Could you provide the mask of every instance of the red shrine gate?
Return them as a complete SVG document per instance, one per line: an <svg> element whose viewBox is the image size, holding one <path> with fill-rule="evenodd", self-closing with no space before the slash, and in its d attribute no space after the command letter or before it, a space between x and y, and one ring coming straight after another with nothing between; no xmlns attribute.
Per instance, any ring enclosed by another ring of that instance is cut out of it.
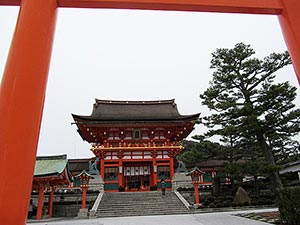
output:
<svg viewBox="0 0 300 225"><path fill-rule="evenodd" d="M30 194L40 127L42 115L50 60L58 7L97 8L167 10L210 12L244 13L277 15L280 23L287 46L292 58L293 64L298 80L300 79L300 21L299 17L300 5L300 0L192 0L75 0L0 0L0 5L16 5L21 7L9 54L3 76L0 89L0 147L1 151L0 166L0 171L11 171L2 175L2 180L0 192L0 221L7 225L20 225L25 223ZM11 176L11 174L18 174L18 176ZM13 161L15 166L10 166Z"/></svg>
<svg viewBox="0 0 300 225"><path fill-rule="evenodd" d="M174 158L180 151L182 147L181 142L193 129L194 125L200 114L188 115L184 116L179 114L174 100L154 101L118 101L96 100L91 116L85 116L73 115L74 120L78 128L78 132L84 140L92 144L92 152L100 159L101 169L100 168L101 176L104 181L104 187L105 191L140 191L154 189L161 186L159 182L163 178L166 182L167 189L171 189L171 184L174 173Z"/></svg>

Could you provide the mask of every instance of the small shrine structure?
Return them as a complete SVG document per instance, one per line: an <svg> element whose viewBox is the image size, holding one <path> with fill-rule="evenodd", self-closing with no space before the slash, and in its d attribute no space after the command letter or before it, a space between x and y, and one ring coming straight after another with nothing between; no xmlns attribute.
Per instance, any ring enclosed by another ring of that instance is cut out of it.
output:
<svg viewBox="0 0 300 225"><path fill-rule="evenodd" d="M79 184L82 191L82 206L78 213L78 217L81 218L88 218L88 210L86 207L86 200L87 190L89 186L89 180L94 178L88 173L84 170L76 176L73 178L79 181Z"/></svg>
<svg viewBox="0 0 300 225"><path fill-rule="evenodd" d="M53 202L55 187L60 186L71 186L72 182L72 178L68 168L68 164L67 155L60 155L58 156L38 156L36 159L33 181L32 189L38 191L39 196L38 197L38 203L37 208L36 219L42 219L43 214L44 196L45 191L50 191L48 203L48 213L49 217L52 217Z"/></svg>
<svg viewBox="0 0 300 225"><path fill-rule="evenodd" d="M136 191L151 190L160 188L160 180L165 179L167 191L172 189L172 179L174 175L174 159L182 148L182 140L188 136L193 129L196 121L198 120L200 114L184 115L180 115L174 100L148 101L120 101L100 100L96 99L91 116L72 115L75 122L78 128L78 132L84 141L91 143L91 150L100 161L100 175L104 182L104 190L112 192L115 191Z"/></svg>
<svg viewBox="0 0 300 225"><path fill-rule="evenodd" d="M192 183L194 187L195 199L195 204L198 205L199 203L199 190L198 188L199 184L203 183L203 174L205 174L205 172L201 171L198 167L194 167L192 170L187 173L186 172L186 176L191 176Z"/></svg>
<svg viewBox="0 0 300 225"><path fill-rule="evenodd" d="M91 175L84 170L81 173L74 177L74 181L76 179L78 179L80 188L82 189L82 209L85 209L86 207L86 193L89 186L89 181L92 177Z"/></svg>

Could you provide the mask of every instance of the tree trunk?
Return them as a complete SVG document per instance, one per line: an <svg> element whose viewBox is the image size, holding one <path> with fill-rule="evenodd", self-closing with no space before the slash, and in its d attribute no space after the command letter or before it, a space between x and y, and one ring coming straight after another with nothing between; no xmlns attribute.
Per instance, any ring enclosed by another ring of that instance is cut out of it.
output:
<svg viewBox="0 0 300 225"><path fill-rule="evenodd" d="M266 161L275 166L276 166L276 164L272 151L270 147L267 143L262 133L258 131L256 134L259 145L265 156ZM283 185L279 176L279 175L278 171L274 171L271 175L271 179L273 186L274 189L280 188L279 189L283 188Z"/></svg>
<svg viewBox="0 0 300 225"><path fill-rule="evenodd" d="M256 195L259 196L260 195L259 190L259 183L258 178L255 174L254 178L255 186Z"/></svg>

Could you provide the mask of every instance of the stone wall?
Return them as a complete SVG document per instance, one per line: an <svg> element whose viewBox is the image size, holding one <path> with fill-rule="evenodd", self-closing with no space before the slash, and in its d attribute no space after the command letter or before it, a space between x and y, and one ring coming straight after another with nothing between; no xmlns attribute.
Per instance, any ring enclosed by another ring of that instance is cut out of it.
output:
<svg viewBox="0 0 300 225"><path fill-rule="evenodd" d="M76 217L78 212L81 207L81 205L53 205L53 217Z"/></svg>
<svg viewBox="0 0 300 225"><path fill-rule="evenodd" d="M76 217L78 212L81 207L82 202L81 201L82 197L81 193L55 193L54 197L53 206L53 217ZM98 195L98 192L95 192L91 193L87 193L86 208L91 209ZM44 199L43 215L48 214L48 201L49 195L50 194L46 193ZM38 200L38 195L36 194L32 194L30 199L33 199L33 203L37 206Z"/></svg>

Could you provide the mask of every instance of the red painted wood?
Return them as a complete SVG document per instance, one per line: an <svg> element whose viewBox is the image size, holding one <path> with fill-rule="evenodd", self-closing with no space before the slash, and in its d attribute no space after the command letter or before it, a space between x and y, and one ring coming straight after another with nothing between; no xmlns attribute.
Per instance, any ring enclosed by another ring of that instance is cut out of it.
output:
<svg viewBox="0 0 300 225"><path fill-rule="evenodd" d="M85 209L86 207L86 197L87 187L81 187L82 191L82 209Z"/></svg>
<svg viewBox="0 0 300 225"><path fill-rule="evenodd" d="M57 0L23 0L21 5L17 22L6 64L0 88L0 171L10 171L7 175L1 176L0 200L0 223L7 225L24 225L27 218L27 211L30 199L33 176L40 126L42 115L52 46L56 21L57 9Z"/></svg>
<svg viewBox="0 0 300 225"><path fill-rule="evenodd" d="M198 184L194 184L194 188L195 198L195 204L199 204L199 195Z"/></svg>
<svg viewBox="0 0 300 225"><path fill-rule="evenodd" d="M37 210L36 219L42 219L42 213L44 201L44 186L42 185L40 185L39 188L38 204Z"/></svg>
<svg viewBox="0 0 300 225"><path fill-rule="evenodd" d="M266 14L280 15L282 9L282 5L280 0L260 0L258 1L248 0L181 0L58 0L58 5L61 7L84 8L107 8L130 9L164 10L192 11L211 12L239 13ZM21 0L0 0L0 5L14 5L12 6L20 5Z"/></svg>
<svg viewBox="0 0 300 225"><path fill-rule="evenodd" d="M54 190L55 190L53 186L49 195L48 208L48 213L50 218L52 218L53 210L53 204L54 194Z"/></svg>
<svg viewBox="0 0 300 225"><path fill-rule="evenodd" d="M125 0L79 0L59 0L58 3L60 7L99 8L137 9L158 10L167 10L190 11L213 12L240 13L265 14L270 14L277 15L281 12L282 6L279 0L261 0L257 1L249 0L205 0L129 0L131 1Z"/></svg>
<svg viewBox="0 0 300 225"><path fill-rule="evenodd" d="M282 3L284 5L284 9L281 15L278 16L279 20L283 34L286 43L292 59L293 60L293 64L298 80L299 84L300 82L300 18L299 14L300 10L300 2L297 0L283 0Z"/></svg>

